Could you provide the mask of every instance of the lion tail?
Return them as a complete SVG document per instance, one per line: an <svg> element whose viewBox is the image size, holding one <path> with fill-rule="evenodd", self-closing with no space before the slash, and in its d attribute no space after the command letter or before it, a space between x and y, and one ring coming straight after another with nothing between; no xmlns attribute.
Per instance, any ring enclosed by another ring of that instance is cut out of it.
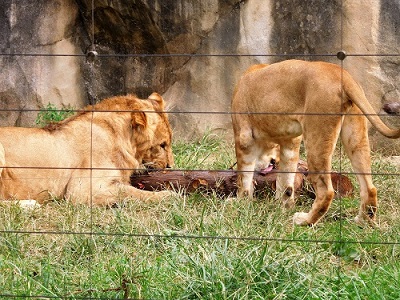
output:
<svg viewBox="0 0 400 300"><path fill-rule="evenodd" d="M388 127L381 119L376 113L366 97L364 92L362 88L351 77L347 72L343 72L343 80L344 90L347 96L363 113L375 128L383 135L389 138L395 139L400 137L400 129L393 129Z"/></svg>

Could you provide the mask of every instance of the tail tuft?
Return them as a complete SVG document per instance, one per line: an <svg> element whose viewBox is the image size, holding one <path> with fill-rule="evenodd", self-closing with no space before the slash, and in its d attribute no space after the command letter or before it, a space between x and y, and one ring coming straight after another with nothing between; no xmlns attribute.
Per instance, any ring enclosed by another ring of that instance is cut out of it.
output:
<svg viewBox="0 0 400 300"><path fill-rule="evenodd" d="M382 108L387 113L393 115L399 115L400 113L400 102L393 102L389 103L385 103Z"/></svg>

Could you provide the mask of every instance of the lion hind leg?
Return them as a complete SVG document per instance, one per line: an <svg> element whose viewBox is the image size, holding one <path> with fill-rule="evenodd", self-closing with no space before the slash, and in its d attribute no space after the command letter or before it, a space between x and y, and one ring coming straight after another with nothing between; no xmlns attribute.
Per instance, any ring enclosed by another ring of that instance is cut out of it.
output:
<svg viewBox="0 0 400 300"><path fill-rule="evenodd" d="M293 220L296 225L315 225L325 214L328 210L334 197L334 191L331 180L331 177L329 173L324 173L326 174L314 172L312 175L310 171L309 178L313 185L316 191L316 199L315 199L311 209L308 213L300 212L294 214Z"/></svg>
<svg viewBox="0 0 400 300"><path fill-rule="evenodd" d="M5 151L3 146L0 142L0 179L1 177L2 171L5 166L6 163L5 158Z"/></svg>
<svg viewBox="0 0 400 300"><path fill-rule="evenodd" d="M369 144L367 124L365 117L361 115L350 114L345 118L341 136L344 148L350 160L360 186L360 195L361 201L358 215L355 219L356 223L361 225L368 224L375 227L375 221L378 203L377 196L377 191L372 181L371 170L370 148Z"/></svg>
<svg viewBox="0 0 400 300"><path fill-rule="evenodd" d="M297 168L299 157L299 151L302 138L301 136L293 139L289 142L284 143L280 143L280 151L279 172L277 176L276 185L276 191L275 198L283 202L284 207L289 208L293 207L295 202L294 195L294 185Z"/></svg>
<svg viewBox="0 0 400 300"><path fill-rule="evenodd" d="M0 143L0 179L1 179L3 171L3 169L6 165L6 153L5 151L2 143Z"/></svg>
<svg viewBox="0 0 400 300"><path fill-rule="evenodd" d="M5 151L3 146L0 142L0 199L4 199L4 189L2 181L2 173L6 163L5 156Z"/></svg>
<svg viewBox="0 0 400 300"><path fill-rule="evenodd" d="M308 169L309 167L308 177L316 192L316 197L312 206L308 213L301 212L294 215L293 220L296 225L314 225L325 215L329 208L334 197L334 191L331 179L331 168L332 158L338 137L340 132L341 122L340 118L334 117L324 119L326 125L321 127L317 134L311 130L304 129L306 134L304 138L307 155ZM308 125L314 120L310 119Z"/></svg>

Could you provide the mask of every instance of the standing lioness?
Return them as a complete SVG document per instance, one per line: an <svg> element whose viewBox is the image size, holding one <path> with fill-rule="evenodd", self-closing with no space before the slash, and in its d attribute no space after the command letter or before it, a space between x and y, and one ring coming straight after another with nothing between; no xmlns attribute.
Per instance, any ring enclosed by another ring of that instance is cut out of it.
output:
<svg viewBox="0 0 400 300"><path fill-rule="evenodd" d="M241 78L236 88L232 102L232 115L238 170L241 174L238 179L238 196L252 196L253 190L252 179L255 162L261 157L265 158L269 153L273 159L275 149L279 149L280 172L277 178L276 197L282 199L286 207L291 207L294 203L293 183L299 157L300 142L304 139L309 170L309 178L316 191L316 198L309 213L295 213L294 218L295 224L302 225L316 224L327 211L334 196L330 173L332 157L339 134L345 150L350 159L360 185L361 203L356 222L374 223L377 207L377 192L372 182L370 163L370 152L367 128L367 118L385 137L394 138L400 137L400 130L393 130L387 127L375 113L361 88L347 72L337 65L323 62L310 62L295 60L289 60L271 65L259 65L251 67Z"/></svg>

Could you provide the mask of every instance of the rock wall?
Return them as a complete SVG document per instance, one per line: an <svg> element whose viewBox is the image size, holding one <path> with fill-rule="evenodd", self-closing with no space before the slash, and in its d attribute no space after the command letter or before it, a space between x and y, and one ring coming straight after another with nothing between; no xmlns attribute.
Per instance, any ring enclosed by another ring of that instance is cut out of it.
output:
<svg viewBox="0 0 400 300"><path fill-rule="evenodd" d="M0 49L1 53L0 60L0 109L18 109L22 110L37 109L44 103L52 102L57 104L70 102L74 104L82 104L84 100L84 83L79 62L79 57L74 56L82 53L76 42L76 21L79 11L73 0L57 1L21 1L5 0L0 7ZM32 125L32 118L22 112L9 111L0 113L0 125ZM71 54L72 56L46 56L55 53Z"/></svg>
<svg viewBox="0 0 400 300"><path fill-rule="evenodd" d="M154 91L162 93L175 113L171 115L176 136L186 137L209 130L230 131L230 100L234 86L240 75L251 63L270 63L291 58L328 61L340 64L335 54L342 49L349 55L342 63L360 83L378 112L382 103L399 99L399 25L400 2L388 0L332 1L272 0L258 1L244 0L164 1L160 0L114 1L96 0L92 10L92 0L3 0L0 10L0 111L0 125L32 125L37 113L28 113L27 110L36 110L50 102L59 106L70 104L77 108L111 95L131 93L144 97ZM92 48L100 54L94 62L87 61L86 54Z"/></svg>

